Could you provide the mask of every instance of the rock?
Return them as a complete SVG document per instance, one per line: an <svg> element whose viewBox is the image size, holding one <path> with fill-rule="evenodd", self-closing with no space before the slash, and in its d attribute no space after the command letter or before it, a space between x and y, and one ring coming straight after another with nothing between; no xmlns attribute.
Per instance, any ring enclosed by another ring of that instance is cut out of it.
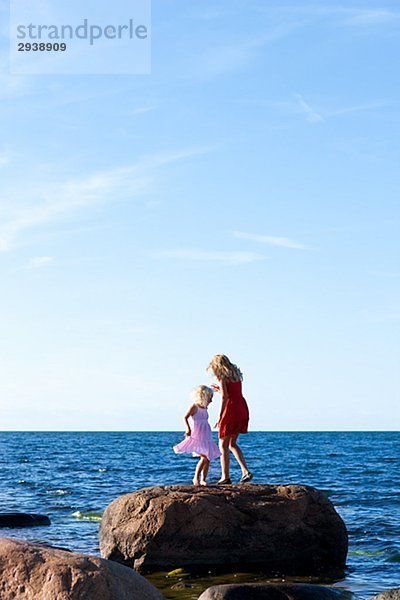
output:
<svg viewBox="0 0 400 600"><path fill-rule="evenodd" d="M178 590L182 590L194 587L192 585L183 581L180 581L172 585L170 589L175 591Z"/></svg>
<svg viewBox="0 0 400 600"><path fill-rule="evenodd" d="M209 588L201 594L198 600L350 600L354 597L352 593L337 588L306 584L234 584L230 585L219 585Z"/></svg>
<svg viewBox="0 0 400 600"><path fill-rule="evenodd" d="M400 588L394 588L380 593L373 598L373 600L400 600Z"/></svg>
<svg viewBox="0 0 400 600"><path fill-rule="evenodd" d="M161 594L139 574L121 565L93 556L88 556L8 538L0 538L0 600L9 600L22 597L26 600L162 600Z"/></svg>
<svg viewBox="0 0 400 600"><path fill-rule="evenodd" d="M42 515L22 513L0 513L0 527L5 528L29 527L36 526L49 525L51 524L50 520L48 516Z"/></svg>
<svg viewBox="0 0 400 600"><path fill-rule="evenodd" d="M104 513L99 532L101 556L131 566L140 571L167 570L177 566L194 571L212 568L226 571L235 569L298 574L313 574L317 572L341 570L345 565L347 550L347 533L345 525L329 500L324 494L311 487L296 485L246 485L196 487L192 486L169 486L145 488L118 498L109 505Z"/></svg>

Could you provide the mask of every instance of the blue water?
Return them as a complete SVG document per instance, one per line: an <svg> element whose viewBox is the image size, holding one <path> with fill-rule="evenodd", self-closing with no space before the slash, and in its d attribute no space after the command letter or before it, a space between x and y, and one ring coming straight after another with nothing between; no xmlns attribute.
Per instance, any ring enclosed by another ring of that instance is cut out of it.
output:
<svg viewBox="0 0 400 600"><path fill-rule="evenodd" d="M190 483L196 461L190 457L174 455L170 447L182 438L182 434L171 432L57 432L0 432L0 512L20 511L47 514L51 517L52 526L27 529L0 529L0 535L49 543L83 552L99 554L98 531L100 514L109 503L118 496L146 486L158 484ZM298 433L254 432L241 437L241 444L258 483L297 483L310 485L323 490L327 493L347 525L350 541L346 579L339 584L367 598L384 589L400 586L400 521L399 450L400 432L304 432ZM218 462L212 464L210 481L219 478ZM240 475L237 465L232 466L233 479L239 479Z"/></svg>

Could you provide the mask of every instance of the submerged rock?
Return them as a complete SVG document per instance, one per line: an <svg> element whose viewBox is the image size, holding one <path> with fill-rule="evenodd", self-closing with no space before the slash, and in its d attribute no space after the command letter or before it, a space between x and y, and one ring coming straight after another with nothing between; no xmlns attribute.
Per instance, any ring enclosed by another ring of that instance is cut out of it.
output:
<svg viewBox="0 0 400 600"><path fill-rule="evenodd" d="M0 600L11 600L17 598L28 600L161 600L162 596L157 589L139 574L121 565L93 556L88 556L8 538L0 538Z"/></svg>
<svg viewBox="0 0 400 600"><path fill-rule="evenodd" d="M49 525L51 524L49 517L44 515L21 513L0 513L0 527L5 528L12 528L27 527Z"/></svg>
<svg viewBox="0 0 400 600"><path fill-rule="evenodd" d="M213 586L202 593L198 600L351 600L354 598L353 593L336 588L309 584L257 584L233 584Z"/></svg>
<svg viewBox="0 0 400 600"><path fill-rule="evenodd" d="M344 569L347 552L347 532L344 523L327 497L321 492L311 487L298 485L247 485L197 487L191 486L169 486L145 488L118 498L108 506L104 513L99 532L101 556L141 570L166 570L178 566L196 571L208 568L227 570L235 569L285 573L305 574Z"/></svg>

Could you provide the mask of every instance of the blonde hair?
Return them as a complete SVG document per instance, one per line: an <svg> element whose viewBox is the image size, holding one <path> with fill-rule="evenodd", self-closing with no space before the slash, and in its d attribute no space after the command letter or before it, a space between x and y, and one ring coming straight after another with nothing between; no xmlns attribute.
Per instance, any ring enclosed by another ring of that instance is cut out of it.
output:
<svg viewBox="0 0 400 600"><path fill-rule="evenodd" d="M206 408L212 399L215 392L209 387L205 385L200 385L192 390L191 396L195 403L199 404L205 408Z"/></svg>
<svg viewBox="0 0 400 600"><path fill-rule="evenodd" d="M226 355L222 354L216 354L212 359L208 367L207 366L207 371L211 371L220 381L226 380L241 381L243 380L243 376L240 370L236 365L232 363Z"/></svg>

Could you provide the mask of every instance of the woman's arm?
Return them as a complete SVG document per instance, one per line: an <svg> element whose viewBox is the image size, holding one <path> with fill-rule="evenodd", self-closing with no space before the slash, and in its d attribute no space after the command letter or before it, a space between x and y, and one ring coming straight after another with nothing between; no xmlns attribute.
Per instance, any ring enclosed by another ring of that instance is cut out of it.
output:
<svg viewBox="0 0 400 600"><path fill-rule="evenodd" d="M219 420L221 419L228 399L228 395L226 386L225 381L220 381L219 384L221 392L221 406Z"/></svg>
<svg viewBox="0 0 400 600"><path fill-rule="evenodd" d="M184 416L184 421L186 425L185 437L186 436L190 436L191 434L191 429L188 418L191 417L197 412L197 408L195 404L194 404L192 405L191 405L187 412Z"/></svg>
<svg viewBox="0 0 400 600"><path fill-rule="evenodd" d="M217 422L214 427L216 428L218 427L224 411L228 398L227 390L226 387L225 382L221 380L222 381L218 381L218 386L219 390L218 390L221 394L221 404L219 417Z"/></svg>

